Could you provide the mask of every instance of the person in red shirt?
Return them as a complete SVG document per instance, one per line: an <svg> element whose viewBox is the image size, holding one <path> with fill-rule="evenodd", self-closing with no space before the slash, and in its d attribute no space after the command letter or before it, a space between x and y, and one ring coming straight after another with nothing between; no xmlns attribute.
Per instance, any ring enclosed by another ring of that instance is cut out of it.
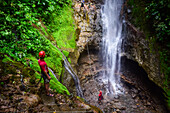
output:
<svg viewBox="0 0 170 113"><path fill-rule="evenodd" d="M98 103L101 104L101 101L103 98L101 89L99 92Z"/></svg>
<svg viewBox="0 0 170 113"><path fill-rule="evenodd" d="M44 84L46 91L47 96L53 96L53 94L50 94L49 91L49 83L51 79L51 77L50 77L48 69L47 64L44 60L45 56L45 52L44 51L40 51L39 54L40 60L39 58L38 63L41 69L41 73L44 80Z"/></svg>

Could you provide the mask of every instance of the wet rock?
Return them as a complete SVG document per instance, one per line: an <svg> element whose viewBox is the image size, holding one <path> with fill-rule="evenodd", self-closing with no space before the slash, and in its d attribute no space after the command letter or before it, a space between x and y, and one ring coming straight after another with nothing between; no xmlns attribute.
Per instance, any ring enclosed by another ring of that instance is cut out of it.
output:
<svg viewBox="0 0 170 113"><path fill-rule="evenodd" d="M132 108L136 109L138 107L135 105L133 105Z"/></svg>
<svg viewBox="0 0 170 113"><path fill-rule="evenodd" d="M125 92L125 94L128 94L128 92Z"/></svg>
<svg viewBox="0 0 170 113"><path fill-rule="evenodd" d="M151 103L149 102L146 103L147 106L151 106Z"/></svg>
<svg viewBox="0 0 170 113"><path fill-rule="evenodd" d="M131 94L133 99L136 98L137 94L133 93Z"/></svg>
<svg viewBox="0 0 170 113"><path fill-rule="evenodd" d="M6 100L7 98L2 94L1 93L0 97L2 100Z"/></svg>
<svg viewBox="0 0 170 113"><path fill-rule="evenodd" d="M114 96L115 99L119 99L119 96L117 95Z"/></svg>
<svg viewBox="0 0 170 113"><path fill-rule="evenodd" d="M135 100L135 102L138 102L139 101L139 97L136 97Z"/></svg>
<svg viewBox="0 0 170 113"><path fill-rule="evenodd" d="M90 110L92 108L90 106L82 103L81 103L77 106L83 107L85 109Z"/></svg>
<svg viewBox="0 0 170 113"><path fill-rule="evenodd" d="M7 106L1 106L1 109L7 109L9 107Z"/></svg>
<svg viewBox="0 0 170 113"><path fill-rule="evenodd" d="M84 12L86 11L79 12L77 8L75 11L74 17L78 28L80 28L77 36L78 38L77 42L78 50L80 54L79 60L77 60L79 64L79 77L81 81L81 85L83 86L84 95L89 103L94 105L98 105L97 99L98 95L94 89L97 89L97 91L100 89L106 89L104 88L108 86L100 85L98 84L103 84L101 79L95 80L96 81L90 79L97 73L100 74L95 70L98 70L96 65L94 69L92 63L95 64L95 62L100 61L98 60L99 59L95 60L92 59L94 56L89 56L91 57L92 61L87 58L89 57L88 52L92 53L92 51L96 51L100 49L98 46L100 44L102 35L102 24L100 10L97 9L95 12ZM122 78L128 87L133 88L126 91L125 92L124 99L120 98L124 96L117 97L114 99L104 98L104 100L102 100L102 105L99 105L103 110L109 113L110 109L111 109L109 106L115 107L119 110L124 110L128 112L133 111L137 112L136 106L136 102L140 101L141 98L138 98L138 92L140 90L133 89L134 85L135 87L134 79L130 79L126 77ZM122 56L126 56L130 59L139 61L139 65L141 65L145 66L146 63L143 62L150 62L148 58L143 51L148 52L147 50L141 49L147 47L147 43L145 43L144 38L140 39L139 39L141 35L140 36L134 33L132 34L128 34L128 36L126 40L125 41L125 47L129 47L125 49L125 54L122 54ZM96 7L100 9L100 5ZM129 32L133 32L134 31L130 31L128 28ZM93 73L90 73L92 69ZM136 110L133 110L133 107L136 109ZM131 11L128 12L131 13ZM131 41L130 43L128 42ZM87 48L88 45L88 50ZM146 59L141 59L144 58ZM148 67L147 65L146 68ZM133 104L134 106L132 107Z"/></svg>
<svg viewBox="0 0 170 113"><path fill-rule="evenodd" d="M132 12L131 9L127 9L127 13L131 13Z"/></svg>
<svg viewBox="0 0 170 113"><path fill-rule="evenodd" d="M118 109L117 108L116 113L120 113L122 112Z"/></svg>
<svg viewBox="0 0 170 113"><path fill-rule="evenodd" d="M37 106L40 101L40 97L37 95L32 94L29 96L22 96L23 100L22 102L26 104L28 108L31 107Z"/></svg>
<svg viewBox="0 0 170 113"><path fill-rule="evenodd" d="M71 108L70 107L65 105L61 105L60 107L60 111L71 111Z"/></svg>
<svg viewBox="0 0 170 113"><path fill-rule="evenodd" d="M116 103L120 101L118 99L114 99L115 104Z"/></svg>
<svg viewBox="0 0 170 113"><path fill-rule="evenodd" d="M127 27L127 35L124 41L125 51L124 51L127 58L132 60L138 62L138 63L147 73L150 80L151 80L158 85L158 86L163 87L163 79L165 79L161 77L160 70L159 54L157 51L158 51L158 48L149 42L152 42L152 39L148 39L147 41L145 34L134 26L134 25L130 23L128 19L127 18L127 23L126 21ZM150 51L151 49L152 46L152 51Z"/></svg>
<svg viewBox="0 0 170 113"><path fill-rule="evenodd" d="M49 112L50 110L47 106L43 106L42 109L43 112Z"/></svg>

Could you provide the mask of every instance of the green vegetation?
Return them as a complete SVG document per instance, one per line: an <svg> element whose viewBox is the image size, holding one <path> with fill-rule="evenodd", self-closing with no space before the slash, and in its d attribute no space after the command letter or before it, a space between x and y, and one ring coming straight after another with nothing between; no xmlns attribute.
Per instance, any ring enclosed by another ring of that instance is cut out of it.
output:
<svg viewBox="0 0 170 113"><path fill-rule="evenodd" d="M63 68L63 64L62 55L60 51L54 46L57 45L61 49L66 57L68 57L69 53L67 50L69 48L75 48L75 30L74 21L72 17L73 12L71 6L71 0L36 0L32 1L28 0L12 0L8 1L2 0L0 2L0 32L0 53L9 55L12 59L12 61L22 62L25 66L25 67L29 67L36 71L35 75L30 76L36 76L37 79L41 76L37 72L40 72L40 69L38 63L38 53L42 50L46 52L46 56L45 60L47 64L57 75L62 76ZM59 82L52 76L53 80L51 80L51 87L55 90L60 93L65 93L69 94L68 90ZM5 59L8 60L10 59Z"/></svg>
<svg viewBox="0 0 170 113"><path fill-rule="evenodd" d="M76 44L75 46L75 28L76 30L74 23L74 22L71 15L72 15L73 11L71 8L67 7L65 8L60 12L60 16L57 16L56 13L53 13L51 17L51 18L55 18L50 20L52 20L52 21L49 27L51 28L51 31L55 39L56 41L57 39L57 46L61 48L61 47L68 48L75 48Z"/></svg>
<svg viewBox="0 0 170 113"><path fill-rule="evenodd" d="M168 10L169 12L170 6L170 1L168 0L159 0L161 1L153 0L149 0L151 1L145 0L142 1L138 0L129 0L128 3L128 5L132 7L133 5L132 12L132 18L135 20L131 20L135 25L135 26L139 27L144 31L146 35L148 40L152 41L152 43L153 45L149 47L154 47L154 45L158 45L157 47L159 50L161 65L161 72L165 79L164 82L164 91L166 92L166 96L168 99L168 105L170 108L170 76L169 78L170 72L170 61L167 59L170 59L170 40L168 40L168 38L170 35L170 16Z"/></svg>

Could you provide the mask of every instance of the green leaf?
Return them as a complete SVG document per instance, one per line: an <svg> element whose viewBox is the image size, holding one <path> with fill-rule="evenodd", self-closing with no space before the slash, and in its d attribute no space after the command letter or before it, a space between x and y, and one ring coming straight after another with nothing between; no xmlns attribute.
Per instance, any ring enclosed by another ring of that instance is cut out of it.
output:
<svg viewBox="0 0 170 113"><path fill-rule="evenodd" d="M47 8L51 11L55 11L53 10L55 9L53 5L52 5L49 7Z"/></svg>
<svg viewBox="0 0 170 113"><path fill-rule="evenodd" d="M33 3L32 7L36 7L35 3L34 5Z"/></svg>
<svg viewBox="0 0 170 113"><path fill-rule="evenodd" d="M20 12L15 12L15 14L20 14Z"/></svg>
<svg viewBox="0 0 170 113"><path fill-rule="evenodd" d="M12 20L9 14L6 18L7 21L11 21Z"/></svg>

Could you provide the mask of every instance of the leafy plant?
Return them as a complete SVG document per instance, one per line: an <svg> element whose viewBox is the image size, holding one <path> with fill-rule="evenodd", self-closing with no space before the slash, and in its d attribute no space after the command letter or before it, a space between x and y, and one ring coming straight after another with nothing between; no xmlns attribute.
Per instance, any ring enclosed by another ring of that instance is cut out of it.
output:
<svg viewBox="0 0 170 113"><path fill-rule="evenodd" d="M38 53L42 50L46 52L46 56L45 60L50 68L52 68L57 75L61 75L63 70L62 62L62 56L60 52L53 44L57 43L60 47L75 48L74 31L74 27L72 15L71 4L72 0L32 0L34 1L26 0L0 0L0 24L0 53L5 53L12 57L14 61L21 61L25 66L29 66L36 71L41 72L37 61L38 57ZM57 92L61 92L65 91L68 95L69 93L66 88L59 83L54 80L51 87L56 88L56 86L60 86ZM49 33L55 38L54 42L48 40ZM53 22L56 17L60 23ZM68 57L69 52L65 51L65 53ZM39 77L39 76L36 72L36 76ZM63 20L60 19L61 15ZM54 35L59 34L56 36Z"/></svg>

